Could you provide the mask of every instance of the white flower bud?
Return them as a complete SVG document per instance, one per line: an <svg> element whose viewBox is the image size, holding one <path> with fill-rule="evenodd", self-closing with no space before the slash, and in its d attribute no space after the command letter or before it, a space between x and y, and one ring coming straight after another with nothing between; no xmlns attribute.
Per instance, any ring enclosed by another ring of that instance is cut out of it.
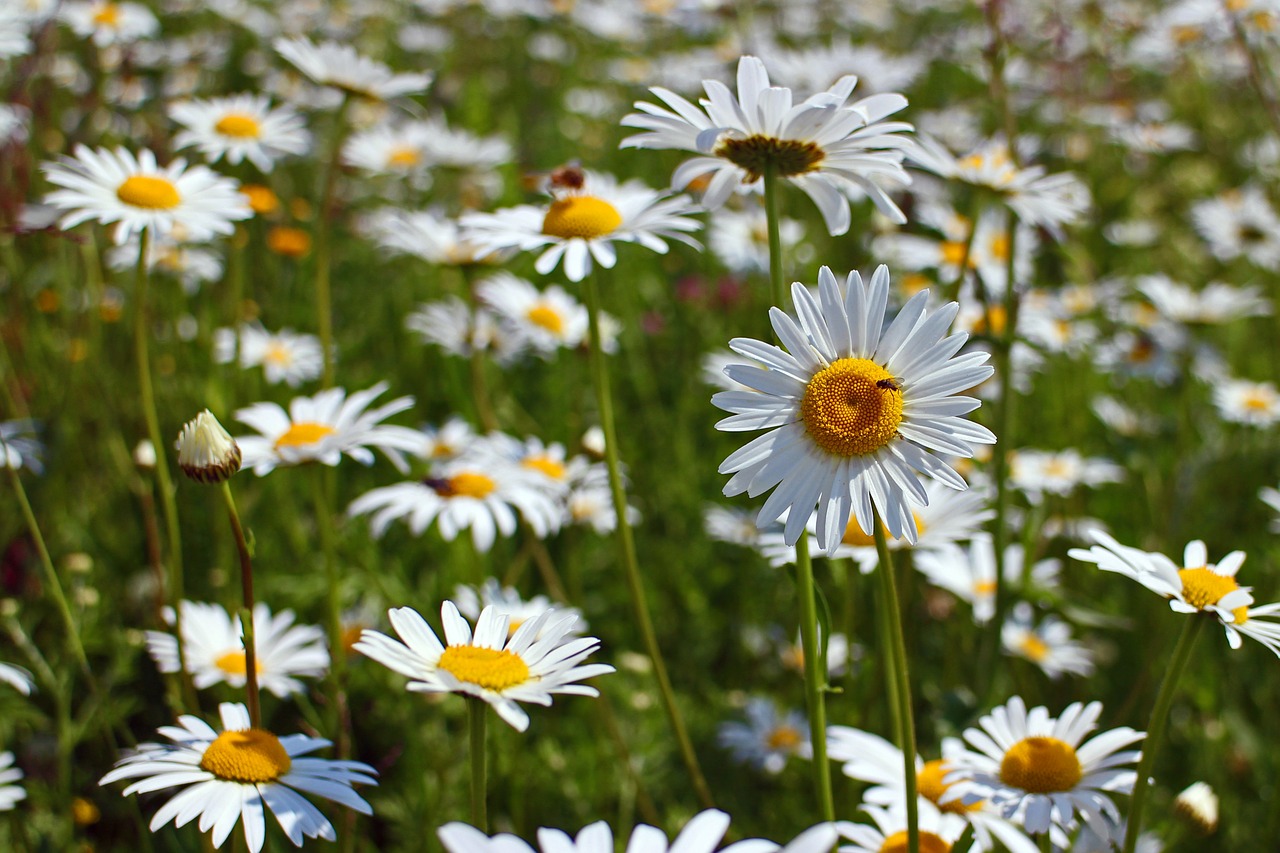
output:
<svg viewBox="0 0 1280 853"><path fill-rule="evenodd" d="M201 483L217 483L227 480L240 469L242 456L239 447L210 411L206 409L184 427L175 445L178 452L178 465L187 476Z"/></svg>

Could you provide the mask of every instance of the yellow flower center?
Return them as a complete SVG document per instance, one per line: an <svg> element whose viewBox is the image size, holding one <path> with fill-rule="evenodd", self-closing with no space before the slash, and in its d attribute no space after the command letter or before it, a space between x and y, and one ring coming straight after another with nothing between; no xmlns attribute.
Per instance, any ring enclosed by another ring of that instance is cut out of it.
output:
<svg viewBox="0 0 1280 853"><path fill-rule="evenodd" d="M942 257L945 264L953 266L959 266L962 262L966 262L966 256L967 250L966 243L959 241L946 241L941 244ZM971 269L974 265L974 260L971 255L967 260L967 264Z"/></svg>
<svg viewBox="0 0 1280 853"><path fill-rule="evenodd" d="M336 430L329 426L314 422L299 422L291 425L289 429L276 440L274 445L277 450L283 447L301 447L316 444L328 436L336 434Z"/></svg>
<svg viewBox="0 0 1280 853"><path fill-rule="evenodd" d="M270 783L288 773L291 767L291 759L275 735L265 730L251 728L247 730L222 732L206 749L199 765L202 769L224 780L247 784Z"/></svg>
<svg viewBox="0 0 1280 853"><path fill-rule="evenodd" d="M894 438L902 419L903 399L901 391L891 385L895 380L884 368L867 359L842 358L815 374L806 387L801 403L801 419L810 437L822 449L834 455L848 457L866 455L883 447Z"/></svg>
<svg viewBox="0 0 1280 853"><path fill-rule="evenodd" d="M1182 594L1185 601L1200 610L1217 603L1222 597L1240 588L1233 577L1218 574L1206 567L1180 569L1178 573L1182 584ZM1236 624L1241 624L1247 621L1248 605L1233 609Z"/></svg>
<svg viewBox="0 0 1280 853"><path fill-rule="evenodd" d="M995 582L991 580L979 581L973 585L973 589L975 596L989 596L994 594L996 590L996 586Z"/></svg>
<svg viewBox="0 0 1280 853"><path fill-rule="evenodd" d="M113 29L119 26L120 18L121 14L119 6L113 3L104 3L94 15L92 19L93 23Z"/></svg>
<svg viewBox="0 0 1280 853"><path fill-rule="evenodd" d="M537 303L526 312L526 319L534 325L545 329L558 336L562 335L564 331L564 319L556 309L543 303Z"/></svg>
<svg viewBox="0 0 1280 853"><path fill-rule="evenodd" d="M416 166L421 162L422 156L420 151L410 146L399 146L391 149L388 154L387 159L387 167L410 168Z"/></svg>
<svg viewBox="0 0 1280 853"><path fill-rule="evenodd" d="M310 233L302 229L288 226L274 226L268 232L266 238L268 248L273 252L282 256L296 258L301 257L309 252L312 244Z"/></svg>
<svg viewBox="0 0 1280 853"><path fill-rule="evenodd" d="M1032 793L1043 794L1070 791L1082 780L1082 768L1074 748L1057 738L1040 736L1024 738L1006 752L1001 764L1000 778L1005 784Z"/></svg>
<svg viewBox="0 0 1280 853"><path fill-rule="evenodd" d="M87 826L97 823L101 817L101 813L99 809L92 801L82 797L75 797L72 802L71 807L73 822L78 826Z"/></svg>
<svg viewBox="0 0 1280 853"><path fill-rule="evenodd" d="M258 121L251 115L239 113L231 113L224 116L215 124L214 129L222 135L239 139L257 139L260 135L261 129Z"/></svg>
<svg viewBox="0 0 1280 853"><path fill-rule="evenodd" d="M875 547L875 540L874 535L864 532L855 517L851 516L841 541L845 545L853 547ZM918 514L913 512L913 517L919 534L923 534L925 526ZM882 524L881 526L884 531L887 540L895 539Z"/></svg>
<svg viewBox="0 0 1280 853"><path fill-rule="evenodd" d="M999 337L1003 335L1007 326L1007 312L1003 306L997 305L988 309L985 314L974 322L972 330L974 334L988 334Z"/></svg>
<svg viewBox="0 0 1280 853"><path fill-rule="evenodd" d="M917 783L919 795L932 801L941 811L962 815L968 812L979 810L982 806L982 800L965 807L962 798L957 797L945 803L941 802L943 796L951 786L943 781L950 769L944 761L935 759L926 763L917 775Z"/></svg>
<svg viewBox="0 0 1280 853"><path fill-rule="evenodd" d="M1171 34L1174 40L1179 45L1185 45L1197 41L1200 37L1202 33L1201 28L1191 25L1181 25L1171 28Z"/></svg>
<svg viewBox="0 0 1280 853"><path fill-rule="evenodd" d="M1048 645L1033 633L1028 633L1018 644L1019 651L1027 658L1033 662L1040 663L1044 660L1049 651Z"/></svg>
<svg viewBox="0 0 1280 853"><path fill-rule="evenodd" d="M803 739L800 731L793 727L784 725L780 725L769 732L766 738L766 745L771 750L791 751L799 747Z"/></svg>
<svg viewBox="0 0 1280 853"><path fill-rule="evenodd" d="M1253 391L1245 394L1242 401L1244 408L1253 411L1270 411L1274 406L1274 402L1270 395L1260 392Z"/></svg>
<svg viewBox="0 0 1280 853"><path fill-rule="evenodd" d="M251 209L257 214L267 214L275 212L279 206L279 199L271 189L265 186L253 184L254 185L243 185L238 189L247 199Z"/></svg>
<svg viewBox="0 0 1280 853"><path fill-rule="evenodd" d="M522 466L537 471L554 480L564 480L567 470L563 464L547 456L532 456L522 460Z"/></svg>
<svg viewBox="0 0 1280 853"><path fill-rule="evenodd" d="M748 183L758 180L771 163L776 170L776 174L782 177L791 177L816 170L825 157L825 152L815 143L796 140L787 140L761 135L747 137L723 139L716 147L713 153L728 160L746 171Z"/></svg>
<svg viewBox="0 0 1280 853"><path fill-rule="evenodd" d="M158 210L175 208L181 203L181 197L175 185L167 179L153 176L133 175L126 179L116 190L117 197L123 203L134 207Z"/></svg>
<svg viewBox="0 0 1280 853"><path fill-rule="evenodd" d="M572 196L553 201L545 216L542 229L543 234L564 239L580 238L588 240L610 234L622 224L622 215L610 202L590 196Z"/></svg>
<svg viewBox="0 0 1280 853"><path fill-rule="evenodd" d="M241 649L234 649L223 654L213 662L216 667L229 675L247 676L247 665L245 652ZM255 659L255 674L261 674L262 669L260 660Z"/></svg>
<svg viewBox="0 0 1280 853"><path fill-rule="evenodd" d="M430 480L426 483L442 497L468 497L476 499L482 499L496 490L496 484L492 478L480 473L464 471L446 479Z"/></svg>
<svg viewBox="0 0 1280 853"><path fill-rule="evenodd" d="M948 853L951 849L951 844L936 834L921 830L919 834L919 853ZM886 837L877 853L908 853L908 834L906 830L901 830Z"/></svg>
<svg viewBox="0 0 1280 853"><path fill-rule="evenodd" d="M438 668L448 672L461 681L477 685L486 689L499 692L530 681L529 666L517 655L509 651L464 645L446 647L438 662Z"/></svg>
<svg viewBox="0 0 1280 853"><path fill-rule="evenodd" d="M291 351L285 346L277 342L268 345L263 355L263 360L268 363L279 366L286 366L292 363L293 359Z"/></svg>
<svg viewBox="0 0 1280 853"><path fill-rule="evenodd" d="M994 258L1001 260L1007 260L1009 256L1009 240L1007 234L998 234L992 238L989 247L989 251Z"/></svg>

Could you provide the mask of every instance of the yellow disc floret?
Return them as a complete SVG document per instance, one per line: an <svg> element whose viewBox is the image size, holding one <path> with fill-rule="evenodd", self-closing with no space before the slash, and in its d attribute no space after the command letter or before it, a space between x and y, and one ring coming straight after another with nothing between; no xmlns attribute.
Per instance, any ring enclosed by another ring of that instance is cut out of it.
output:
<svg viewBox="0 0 1280 853"><path fill-rule="evenodd" d="M119 6L114 3L108 2L101 5L93 16L92 20L96 24L113 29L118 28L120 23L121 11Z"/></svg>
<svg viewBox="0 0 1280 853"><path fill-rule="evenodd" d="M941 799L951 786L943 781L950 769L943 760L936 759L925 763L917 776L917 786L919 795L932 801L941 811L962 815L969 811L976 811L982 807L981 800L966 807L962 797L956 797L944 803Z"/></svg>
<svg viewBox="0 0 1280 853"><path fill-rule="evenodd" d="M121 202L134 207L147 209L162 210L176 208L181 202L181 197L175 185L166 178L141 175L133 175L126 179L116 190L116 195Z"/></svg>
<svg viewBox="0 0 1280 853"><path fill-rule="evenodd" d="M564 319L559 311L552 307L543 303L539 303L528 309L525 315L527 320L534 325L543 328L557 336L564 335Z"/></svg>
<svg viewBox="0 0 1280 853"><path fill-rule="evenodd" d="M528 666L519 656L511 651L466 645L446 647L437 664L439 669L450 673L460 681L474 684L486 689L498 692L526 683L530 678Z"/></svg>
<svg viewBox="0 0 1280 853"><path fill-rule="evenodd" d="M798 748L804 740L800 731L794 727L780 724L766 735L766 744L770 750L792 751Z"/></svg>
<svg viewBox="0 0 1280 853"><path fill-rule="evenodd" d="M934 833L921 830L919 834L919 853L949 853L952 845L944 839ZM902 830L887 836L879 849L878 853L908 853L908 831Z"/></svg>
<svg viewBox="0 0 1280 853"><path fill-rule="evenodd" d="M291 759L276 736L268 731L252 728L241 731L226 731L219 735L206 749L199 766L220 779L248 784L272 783L290 771Z"/></svg>
<svg viewBox="0 0 1280 853"><path fill-rule="evenodd" d="M1182 584L1182 595L1186 603L1200 610L1215 604L1229 593L1240 588L1233 577L1219 574L1206 567L1180 569L1178 573ZM1247 621L1248 605L1233 609L1236 625Z"/></svg>
<svg viewBox="0 0 1280 853"><path fill-rule="evenodd" d="M1013 745L1006 753L1001 763L1000 778L1005 784L1031 793L1044 794L1070 791L1079 783L1083 776L1081 764L1074 748L1063 741L1052 737L1036 736L1026 738Z"/></svg>
<svg viewBox="0 0 1280 853"><path fill-rule="evenodd" d="M327 437L336 433L335 429L327 425L314 422L299 422L291 425L289 429L276 440L274 446L278 449L284 447L301 447L315 444Z"/></svg>
<svg viewBox="0 0 1280 853"><path fill-rule="evenodd" d="M521 461L521 466L537 471L550 478L557 481L565 479L567 471L564 465L560 462L547 456L530 456Z"/></svg>
<svg viewBox="0 0 1280 853"><path fill-rule="evenodd" d="M230 675L245 676L247 672L246 656L244 650L236 649L227 652L217 658L213 663L217 668ZM262 669L260 660L255 659L255 672L261 674Z"/></svg>
<svg viewBox="0 0 1280 853"><path fill-rule="evenodd" d="M770 165L774 167L778 176L791 177L815 170L825 158L825 151L815 143L798 140L780 139L763 135L754 135L749 137L723 139L714 150L715 154L728 160L746 171L748 184L759 179Z"/></svg>
<svg viewBox="0 0 1280 853"><path fill-rule="evenodd" d="M1046 643L1033 633L1029 633L1019 642L1018 647L1021 653L1028 659L1036 663L1041 663L1047 656L1049 652L1049 648Z"/></svg>
<svg viewBox="0 0 1280 853"><path fill-rule="evenodd" d="M240 113L229 113L218 120L214 127L217 132L225 136L240 139L258 139L261 132L260 124L254 116Z"/></svg>
<svg viewBox="0 0 1280 853"><path fill-rule="evenodd" d="M493 479L481 473L464 471L445 479L429 480L428 485L442 497L468 497L476 499L482 499L497 489L497 485Z"/></svg>
<svg viewBox="0 0 1280 853"><path fill-rule="evenodd" d="M842 358L815 374L806 387L801 403L801 418L809 435L820 448L834 455L848 457L866 455L879 449L893 439L902 420L903 398L892 376L882 367L867 359L857 358Z"/></svg>
<svg viewBox="0 0 1280 853"><path fill-rule="evenodd" d="M545 216L542 231L544 235L565 239L580 238L589 240L613 233L622 223L622 215L610 202L590 196L571 196L553 201Z"/></svg>

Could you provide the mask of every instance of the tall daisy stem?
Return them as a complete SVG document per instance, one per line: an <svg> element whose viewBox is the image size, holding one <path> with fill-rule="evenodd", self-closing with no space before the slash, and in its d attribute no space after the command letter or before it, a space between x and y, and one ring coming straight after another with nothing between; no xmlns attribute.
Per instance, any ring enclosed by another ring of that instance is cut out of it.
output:
<svg viewBox="0 0 1280 853"><path fill-rule="evenodd" d="M919 853L920 848L916 770L915 763L917 753L908 665L892 559L887 545L886 532L878 512L873 510L874 535L879 562L876 572L880 580L880 609L889 624L890 641L888 650L891 670L895 673L893 699L900 730L904 767L905 796L907 811L908 853Z"/></svg>
<svg viewBox="0 0 1280 853"><path fill-rule="evenodd" d="M800 607L800 624L803 655L806 703L809 720L813 765L819 807L824 821L835 821L835 815L829 764L826 749L825 673L819 647L818 618L813 569L806 532L797 542L797 590Z"/></svg>
<svg viewBox="0 0 1280 853"><path fill-rule="evenodd" d="M487 818L486 745L487 705L483 700L475 697L467 697L469 733L469 744L471 771L470 780L471 812L471 824L483 832L488 832Z"/></svg>
<svg viewBox="0 0 1280 853"><path fill-rule="evenodd" d="M322 380L324 389L334 385L331 277L330 212L334 195L343 139L345 135L346 125L345 121L351 98L348 93L343 99L335 115L319 204L316 214L315 261L316 265L314 281L318 328L323 358L323 369Z"/></svg>
<svg viewBox="0 0 1280 853"><path fill-rule="evenodd" d="M346 648L343 641L341 580L334 537L331 496L333 491L332 469L327 466L315 465L316 482L313 494L317 529L321 543L326 579L327 630L331 659L329 680L338 733L336 744L338 758L344 760L350 758L350 720L345 689Z"/></svg>
<svg viewBox="0 0 1280 853"><path fill-rule="evenodd" d="M1153 770L1158 747L1162 742L1170 708L1181 676L1189 661L1194 644L1205 625L1213 617L1198 613L1188 615L1164 675L1148 725L1132 794L1123 849L1123 853L1133 853L1141 830L1144 807L1149 786L1148 781Z"/></svg>
<svg viewBox="0 0 1280 853"><path fill-rule="evenodd" d="M770 259L770 273L771 297L773 304L780 308L786 304L786 295L782 263L782 255L780 231L780 220L776 168L771 162L766 168L762 176Z"/></svg>
<svg viewBox="0 0 1280 853"><path fill-rule="evenodd" d="M255 606L253 579L252 558L230 487L229 482L224 480L221 484L221 490L235 541L241 570L242 604L240 615L245 653L247 706L252 727L261 729L261 717L253 614Z"/></svg>
<svg viewBox="0 0 1280 853"><path fill-rule="evenodd" d="M627 505L618 456L616 432L608 373L602 348L599 324L600 302L595 275L588 275L585 280L585 293L589 316L590 364L601 424L605 439L605 453L612 498L616 515L617 539L633 606L646 651L651 659L666 713L696 795L704 808L711 808L714 804L683 719L678 707L650 615L635 548L633 533L627 517Z"/></svg>

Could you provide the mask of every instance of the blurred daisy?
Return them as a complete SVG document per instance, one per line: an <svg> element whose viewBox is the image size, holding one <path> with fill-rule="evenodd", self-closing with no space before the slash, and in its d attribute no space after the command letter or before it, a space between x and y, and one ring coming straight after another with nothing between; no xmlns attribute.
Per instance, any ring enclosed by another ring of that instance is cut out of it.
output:
<svg viewBox="0 0 1280 853"><path fill-rule="evenodd" d="M407 179L414 188L423 189L430 185L429 170L433 164L426 155L430 129L423 124L410 122L402 124L385 124L352 134L343 147L342 158L346 164L370 173Z"/></svg>
<svg viewBox="0 0 1280 853"><path fill-rule="evenodd" d="M755 523L755 511L742 508L721 506L717 504L706 504L703 511L704 530L708 536L714 540L747 547L754 547L759 541L761 534Z"/></svg>
<svg viewBox="0 0 1280 853"><path fill-rule="evenodd" d="M117 223L114 239L117 246L144 229L156 235L168 235L180 226L187 239L196 241L234 232L232 221L246 219L252 215L245 197L237 191L235 182L201 166L188 167L181 158L162 168L151 151L145 149L136 155L126 149L92 149L79 144L74 156L41 166L49 182L62 188L47 194L45 201L67 212L58 225L65 230L92 219L104 224Z"/></svg>
<svg viewBox="0 0 1280 853"><path fill-rule="evenodd" d="M513 634L509 630L509 618L490 605L479 614L474 634L453 603L447 600L440 608L446 642L442 645L423 617L410 607L392 609L387 613L402 643L375 631L365 630L355 649L410 679L408 690L427 693L456 693L475 697L489 703L503 720L521 732L528 728L529 718L517 701L549 706L555 693L598 697L597 689L576 682L615 671L611 665L581 663L600 646L595 637L568 639L578 616L558 610L547 610L525 621Z"/></svg>
<svg viewBox="0 0 1280 853"><path fill-rule="evenodd" d="M401 471L407 470L401 451L417 454L424 447L421 435L412 429L379 423L385 418L413 407L413 397L400 397L374 409L369 408L371 402L387 390L388 384L383 381L368 389L348 395L343 388L326 389L311 397L295 397L287 411L277 404L263 401L235 412L236 420L258 431L259 435L237 436L236 441L242 449L244 468L252 467L256 475L265 476L277 467L317 462L336 467L344 454L364 465L371 465L375 459L369 447L377 447Z"/></svg>
<svg viewBox="0 0 1280 853"><path fill-rule="evenodd" d="M23 778L23 772L14 765L14 754L8 751L0 752L0 811L8 811L13 809L18 802L26 798L26 793L24 788L16 783Z"/></svg>
<svg viewBox="0 0 1280 853"><path fill-rule="evenodd" d="M1124 469L1109 460L1099 457L1084 457L1078 451L1069 448L1061 451L1043 451L1031 449L1019 449L1011 454L1009 478L1012 485L1024 493L1032 503L1039 503L1045 494L1066 496L1079 487L1093 488L1102 484L1120 482L1124 475Z"/></svg>
<svg viewBox="0 0 1280 853"><path fill-rule="evenodd" d="M321 376L323 368L323 355L319 339L312 335L296 333L288 328L269 333L258 321L243 323L238 330L222 328L214 332L214 359L216 363L225 364L236 361L240 367L246 369L261 366L268 384L284 382L292 388Z"/></svg>
<svg viewBox="0 0 1280 853"><path fill-rule="evenodd" d="M564 273L573 282L581 281L591 270L593 261L611 270L617 261L615 242L637 243L662 255L668 251L668 238L699 249L698 242L687 235L702 226L687 215L697 211L686 195L667 198L637 181L620 182L605 173L577 171L569 178L548 187L553 200L549 206L522 205L488 214L476 213L464 215L461 222L469 238L488 250L541 251L534 268L541 275L549 275L563 259Z"/></svg>
<svg viewBox="0 0 1280 853"><path fill-rule="evenodd" d="M502 586L495 578L487 578L479 588L466 585L455 586L453 601L460 614L469 620L476 621L485 607L493 607L499 615L509 617L508 633L514 633L524 622L536 617L545 611L554 609L564 614L571 614L578 618L569 631L568 636L577 635L586 630L586 624L581 618L581 612L577 609L554 602L544 595L537 595L525 600L515 588Z"/></svg>
<svg viewBox="0 0 1280 853"><path fill-rule="evenodd" d="M37 474L43 473L42 457L44 448L35 434L36 422L29 419L20 419L0 422L0 467L19 469L25 467Z"/></svg>
<svg viewBox="0 0 1280 853"><path fill-rule="evenodd" d="M326 40L318 45L308 39L300 38L278 38L272 44L280 55L314 82L332 87L349 94L376 101L383 101L425 91L432 81L431 73L395 74L385 65L361 55L349 45Z"/></svg>
<svg viewBox="0 0 1280 853"><path fill-rule="evenodd" d="M766 212L760 207L753 205L749 210L738 211L725 207L715 210L710 217L707 236L710 249L730 271L741 274L767 272L769 268L769 250ZM803 226L797 220L782 218L779 223L780 240L785 256L789 258L796 257L794 253L804 236Z"/></svg>
<svg viewBox="0 0 1280 853"><path fill-rule="evenodd" d="M1028 711L1022 699L1018 695L979 720L979 728L966 729L964 738L976 751L965 750L948 757L955 777L970 779L973 786L964 801L988 800L1006 817L1020 823L1030 835L1046 834L1055 826L1069 833L1075 829L1077 812L1094 832L1106 838L1120 815L1109 794L1129 794L1135 779L1134 771L1120 767L1138 761L1139 750L1119 751L1145 737L1144 733L1123 726L1103 733L1082 744L1084 737L1094 730L1103 707L1100 702L1070 704L1059 718L1051 718L1043 705Z"/></svg>
<svg viewBox="0 0 1280 853"><path fill-rule="evenodd" d="M293 611L285 610L273 616L267 604L257 603L253 615L257 676L260 687L280 698L305 691L305 685L296 677L319 678L327 672L329 661L323 630L317 626L295 625ZM180 606L185 669L192 675L195 686L201 690L223 682L234 688L242 688L246 682L246 659L240 619L217 604L183 601ZM146 631L147 649L162 673L179 672L178 643L174 635L157 631ZM171 627L174 623L172 608L166 608L165 620Z"/></svg>
<svg viewBox="0 0 1280 853"><path fill-rule="evenodd" d="M373 809L352 789L353 784L376 784L377 771L364 763L301 757L330 745L330 741L301 734L279 737L267 730L252 728L244 705L223 702L219 707L223 731L217 732L196 716L179 716L179 726L165 726L158 730L171 744L143 743L100 780L100 786L128 779L135 780L122 791L126 795L183 787L154 816L149 826L153 833L172 820L180 827L199 817L200 832L211 832L213 847L219 848L240 821L249 853L258 853L264 847L266 831L264 810L269 808L292 843L301 848L304 837L336 841L336 832L327 818L301 794L308 793L369 815Z"/></svg>
<svg viewBox="0 0 1280 853"><path fill-rule="evenodd" d="M952 395L976 385L993 374L985 352L953 357L967 339L964 333L943 337L958 308L954 302L926 316L927 291L916 294L886 329L883 324L889 289L889 270L881 265L866 286L857 272L851 272L843 292L829 268L820 269L818 298L797 281L791 288L800 323L775 306L769 314L775 331L788 350L753 339L734 338L730 348L753 361L726 367L729 377L755 390L717 392L712 403L733 414L716 425L723 431L770 430L724 459L719 472L733 474L723 492L754 497L777 485L757 516L757 526L766 527L788 512L784 530L786 544L796 543L818 506L817 537L825 552L835 552L853 516L862 530L873 530L873 507L891 535L914 543L919 537L911 506L929 501L916 471L963 491L966 482L928 450L966 458L973 455L973 444L995 443L992 432L960 417L980 405L974 398Z"/></svg>
<svg viewBox="0 0 1280 853"><path fill-rule="evenodd" d="M0 663L0 682L8 684L25 696L29 696L34 686L34 682L30 673L23 668L12 664Z"/></svg>
<svg viewBox="0 0 1280 853"><path fill-rule="evenodd" d="M117 44L127 44L155 35L159 29L159 23L151 11L144 6L136 3L111 0L68 0L59 7L59 16L79 38L92 40L96 47L101 48Z"/></svg>
<svg viewBox="0 0 1280 853"><path fill-rule="evenodd" d="M540 292L532 283L505 272L500 272L476 285L476 295L500 317L537 352L546 356L562 348L574 349L582 345L586 339L588 328L588 313L585 307L560 287L552 284Z"/></svg>
<svg viewBox="0 0 1280 853"><path fill-rule="evenodd" d="M571 486L569 493L565 497L565 508L564 523L591 527L597 535L610 535L617 527L617 515L611 489L607 483L586 482ZM634 527L642 521L642 515L636 507L628 504L626 511L627 524Z"/></svg>
<svg viewBox="0 0 1280 853"><path fill-rule="evenodd" d="M464 235L457 221L432 211L406 211L388 207L367 219L364 231L383 248L420 258L436 265L453 266L467 266L475 264L491 264L501 262L509 253L484 248Z"/></svg>
<svg viewBox="0 0 1280 853"><path fill-rule="evenodd" d="M1202 781L1197 781L1179 793L1174 802L1174 812L1187 822L1201 835L1211 834L1217 830L1219 815L1219 799L1211 786Z"/></svg>
<svg viewBox="0 0 1280 853"><path fill-rule="evenodd" d="M908 838L907 814L904 806L891 810L872 805L865 805L860 809L872 817L875 826L844 821L837 822L836 826L842 837L853 843L839 846L840 853L887 853L907 850ZM942 813L926 800L921 800L918 811L919 849L922 853L948 853L965 829L966 821L957 815Z"/></svg>
<svg viewBox="0 0 1280 853"><path fill-rule="evenodd" d="M1271 532L1276 533L1280 533L1280 489L1265 487L1259 491L1259 498L1276 514L1272 519L1270 525Z"/></svg>
<svg viewBox="0 0 1280 853"><path fill-rule="evenodd" d="M432 523L436 524L443 539L450 542L463 530L470 529L473 543L479 552L488 552L499 533L508 538L516 532L519 518L523 518L537 537L542 538L559 529L562 513L553 493L531 472L482 454L471 455L439 466L426 478L373 489L354 500L347 509L350 516L369 515L372 534L379 539L396 519L404 519L413 535L421 535Z"/></svg>
<svg viewBox="0 0 1280 853"><path fill-rule="evenodd" d="M1092 538L1097 544L1088 549L1073 549L1068 552L1070 557L1097 565L1100 569L1119 573L1137 581L1148 589L1168 599L1172 610L1184 614L1211 613L1223 626L1231 648L1237 649L1242 645L1241 634L1256 640L1280 657L1280 621L1269 621L1259 618L1280 615L1280 603L1253 607L1252 588L1238 586L1235 576L1246 558L1243 552L1234 550L1215 564L1207 562L1207 550L1203 541L1197 540L1188 543L1184 550L1182 568L1164 555L1125 546L1100 530L1093 530Z"/></svg>
<svg viewBox="0 0 1280 853"><path fill-rule="evenodd" d="M746 723L733 721L721 723L717 730L717 744L731 752L734 761L746 764L775 775L781 772L792 755L806 759L812 758L809 726L802 712L796 711L780 714L774 702L766 697L752 697L745 706Z"/></svg>
<svg viewBox="0 0 1280 853"><path fill-rule="evenodd" d="M1242 256L1257 266L1272 271L1280 269L1280 220L1263 191L1257 186L1250 185L1227 191L1215 198L1197 203L1191 210L1192 223L1215 257L1223 261L1230 261Z"/></svg>
<svg viewBox="0 0 1280 853"><path fill-rule="evenodd" d="M178 102L169 107L169 116L183 128L175 137L173 143L175 148L195 147L212 163L224 158L233 166L246 159L263 172L270 172L276 160L290 154L297 155L306 153L310 146L310 137L302 117L287 107L272 108L268 96L242 94L222 98Z"/></svg>
<svg viewBox="0 0 1280 853"><path fill-rule="evenodd" d="M501 324L495 314L483 306L473 309L461 297L451 296L441 300L422 304L404 320L406 328L418 334L423 342L439 346L451 355L466 358L477 352L488 352L499 365L510 364L522 354L527 342Z"/></svg>
<svg viewBox="0 0 1280 853"><path fill-rule="evenodd" d="M1046 615L1038 626L1034 623L1034 611L1028 602L1018 602L1002 627L1001 634L1002 645L1006 653L1032 662L1054 680L1065 674L1089 676L1094 672L1093 654L1086 646L1072 639L1070 625L1052 615Z"/></svg>
<svg viewBox="0 0 1280 853"><path fill-rule="evenodd" d="M607 468L599 464L593 465L587 457L580 455L569 457L563 444L555 442L549 444L532 435L522 441L500 432L494 432L485 437L484 443L491 452L542 479L553 491L562 491L574 484L588 483L607 484Z"/></svg>
<svg viewBox="0 0 1280 853"><path fill-rule="evenodd" d="M975 533L967 550L955 545L914 555L916 568L934 585L947 590L972 606L975 624L985 624L994 616L996 601L996 561L992 537L987 533ZM1024 567L1024 553L1021 545L1011 544L1005 548L1003 578L1007 588L1017 588L1022 582ZM1058 560L1048 559L1037 562L1031 569L1030 583L1041 589L1056 587L1059 568Z"/></svg>
<svg viewBox="0 0 1280 853"><path fill-rule="evenodd" d="M1220 416L1226 421L1258 427L1269 427L1280 421L1280 394L1273 383L1224 378L1213 384L1213 402Z"/></svg>
<svg viewBox="0 0 1280 853"><path fill-rule="evenodd" d="M465 420L457 415L446 420L444 424L438 427L429 425L424 427L422 431L425 443L423 454L424 458L437 462L447 461L468 452L479 439L473 427Z"/></svg>
<svg viewBox="0 0 1280 853"><path fill-rule="evenodd" d="M510 162L512 158L512 147L506 140L498 136L480 137L464 129L451 128L443 118L434 118L419 123L426 131L424 137L426 157L434 164L453 168L470 170L495 169Z"/></svg>
<svg viewBox="0 0 1280 853"><path fill-rule="evenodd" d="M0 8L0 60L23 56L30 52L32 45L29 35L30 29L30 23L28 18L21 10L8 6ZM0 138L6 138L7 134L0 134Z"/></svg>
<svg viewBox="0 0 1280 853"><path fill-rule="evenodd" d="M791 89L771 86L763 61L753 56L742 56L737 67L737 97L718 80L703 80L706 96L699 107L665 88L654 87L649 90L671 109L640 101L621 124L645 131L623 140L622 147L685 150L701 155L683 163L672 176L672 187L683 188L699 177L709 180L702 204L711 209L720 207L732 193L758 183L768 167L803 190L817 205L832 236L846 233L851 223L846 192L850 187L866 193L884 214L900 224L906 219L881 186L911 183L902 166L902 150L913 144L905 134L913 129L908 123L881 121L907 106L906 98L898 94L879 94L848 104L858 78L847 74L829 89L793 106Z"/></svg>
<svg viewBox="0 0 1280 853"><path fill-rule="evenodd" d="M1198 292L1162 275L1142 276L1136 284L1138 290L1145 295L1164 318L1181 323L1221 324L1246 317L1271 314L1271 303L1256 286L1238 288L1227 284L1212 282Z"/></svg>
<svg viewBox="0 0 1280 853"><path fill-rule="evenodd" d="M184 294L195 295L203 284L221 280L224 270L222 255L210 248L189 242L182 236L182 227L176 227L168 234L153 234L148 245L147 267L151 272L175 277L181 283ZM123 245L113 246L107 254L108 266L119 272L128 272L136 269L142 240L140 233L135 233Z"/></svg>

